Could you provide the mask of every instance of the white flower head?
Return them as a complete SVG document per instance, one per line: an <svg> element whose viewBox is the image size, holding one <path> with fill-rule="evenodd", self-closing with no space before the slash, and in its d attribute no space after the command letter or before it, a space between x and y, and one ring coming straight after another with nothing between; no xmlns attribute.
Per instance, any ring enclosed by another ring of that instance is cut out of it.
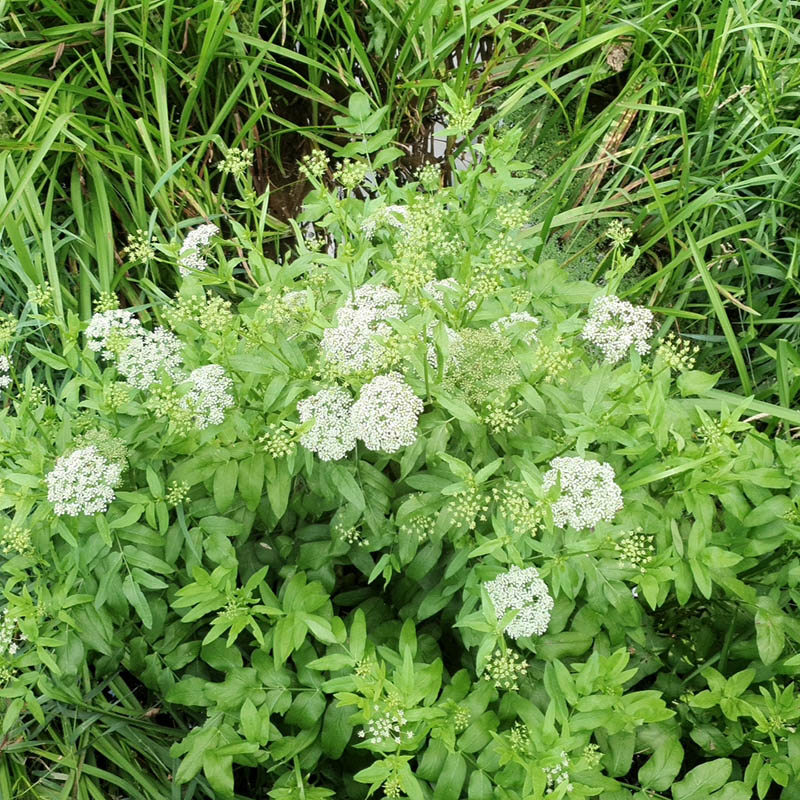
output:
<svg viewBox="0 0 800 800"><path fill-rule="evenodd" d="M159 379L159 374L162 370L175 380L181 377L182 355L181 357L182 343L174 334L161 327L154 328L154 330L132 340L126 349L120 354L117 367L119 372L126 377L129 384L135 388L146 390Z"/></svg>
<svg viewBox="0 0 800 800"><path fill-rule="evenodd" d="M326 360L342 374L346 375L380 369L385 348L377 337L390 337L393 328L384 320L405 317L406 311L398 293L384 285L367 284L358 288L354 293L336 313L337 326L324 330L321 347Z"/></svg>
<svg viewBox="0 0 800 800"><path fill-rule="evenodd" d="M621 489L616 483L613 468L609 464L576 457L557 457L551 461L550 468L543 477L542 487L546 492L560 482L561 494L551 507L555 524L560 527L572 526L576 531L593 527L602 520L611 521L616 513L623 508L623 499Z"/></svg>
<svg viewBox="0 0 800 800"><path fill-rule="evenodd" d="M512 314L500 318L491 324L491 329L499 333L518 333L523 342L529 344L533 344L537 339L537 329L541 321L527 312L513 312Z"/></svg>
<svg viewBox="0 0 800 800"><path fill-rule="evenodd" d="M354 433L357 438L362 439L369 450L392 452L413 444L416 439L416 431L418 419L423 410L423 402L415 394L399 373L393 372L386 375L379 375L362 387L359 397L352 409L351 418Z"/></svg>
<svg viewBox="0 0 800 800"><path fill-rule="evenodd" d="M422 288L438 305L444 306L445 297L446 293L460 294L464 291L462 287L454 278L451 277L439 280L433 280L426 283ZM474 311L477 307L477 303L473 300L469 298L465 307L467 311Z"/></svg>
<svg viewBox="0 0 800 800"><path fill-rule="evenodd" d="M113 359L125 348L130 340L144 335L145 331L138 318L123 308L94 313L85 333L89 349L95 352L100 352L105 359Z"/></svg>
<svg viewBox="0 0 800 800"><path fill-rule="evenodd" d="M589 317L586 322L581 337L597 346L603 353L606 363L613 364L619 362L629 351L632 345L640 355L648 353L651 347L648 339L652 338L654 319L652 312L643 307L636 306L613 295L597 297L591 305Z"/></svg>
<svg viewBox="0 0 800 800"><path fill-rule="evenodd" d="M507 612L513 609L518 612L506 628L505 632L514 639L535 635L542 635L546 632L554 603L547 586L539 576L538 570L534 567L522 568L514 566L507 572L500 574L496 579L484 584L499 621L503 618Z"/></svg>
<svg viewBox="0 0 800 800"><path fill-rule="evenodd" d="M297 407L301 422L315 421L313 427L300 438L300 443L309 450L316 453L324 461L337 460L343 457L357 445L350 418L350 414L353 403L352 398L346 390L336 387L329 389L324 389L298 403Z"/></svg>
<svg viewBox="0 0 800 800"><path fill-rule="evenodd" d="M392 329L388 324L381 322L369 326L353 325L341 325L325 329L320 345L326 361L340 374L347 375L378 370L382 367L385 347L378 337L385 338L392 334Z"/></svg>
<svg viewBox="0 0 800 800"><path fill-rule="evenodd" d="M73 451L74 452L57 460L53 469L46 477L48 488L48 500L54 504L55 513L59 515L77 516L81 514L92 514L105 511L115 496L114 489L119 482L124 464L113 462L103 456L95 445Z"/></svg>
<svg viewBox="0 0 800 800"><path fill-rule="evenodd" d="M221 424L224 420L225 410L233 406L235 401L231 393L233 382L226 374L223 368L219 365L211 364L196 369L191 372L188 379L192 385L190 392L182 398L182 406L193 413L195 425L202 430L211 425Z"/></svg>
<svg viewBox="0 0 800 800"><path fill-rule="evenodd" d="M208 267L208 263L204 257L199 251L208 245L213 237L219 233L219 228L211 223L205 223L195 228L188 233L180 249L178 265L180 274L185 277L194 271L205 271Z"/></svg>
<svg viewBox="0 0 800 800"><path fill-rule="evenodd" d="M374 235L378 227L384 226L388 226L396 228L401 228L403 224L403 220L407 213L407 208L400 205L390 205L379 208L364 219L361 224L361 229L365 233L366 237L371 239Z"/></svg>
<svg viewBox="0 0 800 800"><path fill-rule="evenodd" d="M10 373L11 367L11 361L6 355L0 355L0 389L6 389L11 383L11 377Z"/></svg>
<svg viewBox="0 0 800 800"><path fill-rule="evenodd" d="M391 288L381 284L365 284L357 289L336 312L336 320L339 325L367 325L384 320L404 317L406 312L399 294Z"/></svg>

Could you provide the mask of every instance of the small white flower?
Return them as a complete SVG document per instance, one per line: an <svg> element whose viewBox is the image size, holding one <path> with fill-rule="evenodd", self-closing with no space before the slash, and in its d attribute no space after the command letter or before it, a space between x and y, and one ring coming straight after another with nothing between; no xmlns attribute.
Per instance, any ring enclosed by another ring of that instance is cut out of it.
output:
<svg viewBox="0 0 800 800"><path fill-rule="evenodd" d="M124 349L128 341L144 335L145 331L138 318L128 311L123 309L115 309L94 314L85 333L89 349L95 352L100 352L105 359L113 359Z"/></svg>
<svg viewBox="0 0 800 800"><path fill-rule="evenodd" d="M446 292L451 292L455 294L459 294L463 292L463 288L453 277L443 279L430 281L421 288L440 306L444 306ZM477 303L473 300L469 298L465 307L467 311L474 311L477 307Z"/></svg>
<svg viewBox="0 0 800 800"><path fill-rule="evenodd" d="M416 430L418 417L423 411L423 402L415 394L399 373L394 372L387 375L379 375L362 387L359 397L353 407L351 415L352 426L356 437L363 440L368 449L379 451L395 452L403 447L412 445L416 439Z"/></svg>
<svg viewBox="0 0 800 800"><path fill-rule="evenodd" d="M195 271L205 271L208 267L208 263L200 252L201 248L207 247L213 237L219 233L219 228L211 223L206 223L195 228L188 233L180 249L178 265L180 274L185 277Z"/></svg>
<svg viewBox="0 0 800 800"><path fill-rule="evenodd" d="M383 285L366 284L358 288L336 312L336 326L325 330L320 346L327 361L344 375L380 369L385 347L376 337L388 338L392 333L392 327L384 320L405 317L406 311L397 292Z"/></svg>
<svg viewBox="0 0 800 800"><path fill-rule="evenodd" d="M603 353L607 363L614 364L620 361L629 351L632 345L640 355L650 352L649 340L653 334L654 315L648 309L636 306L613 295L597 297L591 305L590 315L586 322L581 337L597 346Z"/></svg>
<svg viewBox="0 0 800 800"><path fill-rule="evenodd" d="M367 238L373 238L377 227L385 225L397 228L401 228L403 224L402 220L407 214L407 208L399 205L391 205L380 208L365 218L361 224L361 228Z"/></svg>
<svg viewBox="0 0 800 800"><path fill-rule="evenodd" d="M102 455L95 446L79 449L57 460L53 469L46 477L48 488L48 500L54 504L55 513L59 515L77 516L81 514L92 514L105 511L115 496L114 490L121 477L123 465L110 461Z"/></svg>
<svg viewBox="0 0 800 800"><path fill-rule="evenodd" d="M11 374L10 376L11 364L10 359L4 355L0 355L0 389L6 389L11 383Z"/></svg>
<svg viewBox="0 0 800 800"><path fill-rule="evenodd" d="M343 458L356 444L356 438L353 432L350 416L353 401L348 392L337 387L322 390L298 403L297 407L301 422L315 421L313 427L300 438L300 443L309 450L316 453L320 459L327 461Z"/></svg>
<svg viewBox="0 0 800 800"><path fill-rule="evenodd" d="M546 492L560 482L561 494L552 506L553 520L558 527L572 526L576 531L593 527L602 520L610 521L623 506L622 492L616 483L613 469L609 464L576 457L557 457L552 460L549 471L543 476L543 488Z"/></svg>
<svg viewBox="0 0 800 800"><path fill-rule="evenodd" d="M547 587L535 567L521 568L514 565L508 572L500 574L496 579L484 584L499 621L511 609L519 611L508 625L505 632L514 639L535 635L542 635L546 632L554 603Z"/></svg>
<svg viewBox="0 0 800 800"><path fill-rule="evenodd" d="M497 320L491 324L491 329L499 333L514 332L521 332L520 337L526 344L533 344L537 339L537 329L540 323L540 320L526 312L515 312Z"/></svg>
<svg viewBox="0 0 800 800"><path fill-rule="evenodd" d="M401 301L400 295L394 290L382 284L365 284L357 289L336 312L337 323L341 325L357 325L362 326L388 319L405 317L406 311Z"/></svg>
<svg viewBox="0 0 800 800"><path fill-rule="evenodd" d="M233 382L226 374L223 368L219 365L211 364L196 369L191 372L188 379L192 385L192 389L182 400L182 406L193 413L195 423L198 429L204 429L210 425L221 424L224 420L225 410L233 406L235 401L230 392L233 386Z"/></svg>
<svg viewBox="0 0 800 800"><path fill-rule="evenodd" d="M159 374L162 370L175 380L181 377L182 355L181 357L182 343L174 334L161 327L156 329L132 340L128 346L120 355L117 367L119 372L124 375L131 386L144 390L159 379Z"/></svg>

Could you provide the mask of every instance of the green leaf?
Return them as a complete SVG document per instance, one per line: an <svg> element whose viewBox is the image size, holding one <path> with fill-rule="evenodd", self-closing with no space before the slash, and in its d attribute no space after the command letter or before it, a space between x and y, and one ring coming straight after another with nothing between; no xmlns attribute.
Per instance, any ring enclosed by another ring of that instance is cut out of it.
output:
<svg viewBox="0 0 800 800"><path fill-rule="evenodd" d="M260 504L265 470L265 455L261 452L256 452L250 457L243 460L238 471L238 488L249 511L255 511Z"/></svg>
<svg viewBox="0 0 800 800"><path fill-rule="evenodd" d="M320 738L320 745L323 751L329 758L336 759L340 758L349 743L353 730L353 725L348 721L353 715L353 709L330 703L326 709Z"/></svg>
<svg viewBox="0 0 800 800"><path fill-rule="evenodd" d="M44 349L35 346L26 342L26 349L35 357L52 368L59 370L65 370L69 369L69 364L64 358Z"/></svg>
<svg viewBox="0 0 800 800"><path fill-rule="evenodd" d="M232 755L220 755L214 750L207 750L203 757L203 772L210 785L220 800L227 800L234 797L234 784L232 762Z"/></svg>
<svg viewBox="0 0 800 800"><path fill-rule="evenodd" d="M228 511L233 503L238 476L239 468L239 463L235 460L230 460L219 467L214 475L213 490L214 501L218 511L223 514Z"/></svg>
<svg viewBox="0 0 800 800"><path fill-rule="evenodd" d="M680 392L683 397L694 396L702 396L712 389L722 375L722 371L713 375L700 371L688 371L680 374L677 379L676 383Z"/></svg>
<svg viewBox="0 0 800 800"><path fill-rule="evenodd" d="M684 755L683 747L678 739L669 737L655 748L654 753L640 769L638 775L639 782L646 788L658 791L666 790L672 785L680 770Z"/></svg>
<svg viewBox="0 0 800 800"><path fill-rule="evenodd" d="M341 494L346 499L359 511L365 511L366 504L363 492L351 471L345 466L339 464L335 464L331 466L331 479L334 486Z"/></svg>
<svg viewBox="0 0 800 800"><path fill-rule="evenodd" d="M672 785L672 792L673 800L707 800L710 793L718 789L724 785L731 773L733 764L730 759L720 758L702 764L691 770L684 779Z"/></svg>
<svg viewBox="0 0 800 800"><path fill-rule="evenodd" d="M460 753L453 752L448 754L443 767L436 782L433 796L434 800L459 800L462 787L466 778L467 768L466 761Z"/></svg>
<svg viewBox="0 0 800 800"><path fill-rule="evenodd" d="M782 614L778 608L765 597L758 597L759 609L755 615L756 641L760 658L765 665L770 665L779 658L784 648L784 635Z"/></svg>
<svg viewBox="0 0 800 800"><path fill-rule="evenodd" d="M350 651L354 660L358 662L363 659L366 642L366 619L363 610L357 609L353 616L353 620L350 631Z"/></svg>
<svg viewBox="0 0 800 800"><path fill-rule="evenodd" d="M129 573L125 578L123 582L123 592L126 598L133 607L144 625L148 629L152 628L153 622L152 612L143 593L138 585Z"/></svg>

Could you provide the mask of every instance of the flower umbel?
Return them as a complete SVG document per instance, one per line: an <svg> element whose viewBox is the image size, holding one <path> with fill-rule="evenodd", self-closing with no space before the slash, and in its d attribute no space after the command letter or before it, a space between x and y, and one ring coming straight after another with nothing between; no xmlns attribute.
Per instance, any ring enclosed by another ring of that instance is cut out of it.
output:
<svg viewBox="0 0 800 800"><path fill-rule="evenodd" d="M615 476L613 469L609 464L576 457L557 457L550 462L550 469L543 477L542 487L547 492L559 483L560 495L553 503L551 508L555 524L560 527L572 526L576 531L593 527L602 520L610 521L623 506L623 502L621 490L614 480Z"/></svg>
<svg viewBox="0 0 800 800"><path fill-rule="evenodd" d="M653 314L648 309L636 306L613 295L597 297L592 304L589 317L586 322L581 336L600 349L604 356L606 363L614 364L620 361L629 351L632 345L641 356L651 351L648 340L653 334Z"/></svg>
<svg viewBox="0 0 800 800"><path fill-rule="evenodd" d="M0 355L0 389L5 389L9 387L11 383L11 361L6 355Z"/></svg>
<svg viewBox="0 0 800 800"><path fill-rule="evenodd" d="M117 367L120 372L134 388L145 390L158 380L162 371L175 380L180 377L182 361L182 343L172 332L158 326L153 330L131 340L128 346L120 354Z"/></svg>
<svg viewBox="0 0 800 800"><path fill-rule="evenodd" d="M535 635L541 635L545 633L549 624L553 601L548 589L535 567L521 568L514 565L508 572L503 573L485 585L488 594L496 613L499 622L509 610L514 610L518 612L505 629L506 633L514 639Z"/></svg>
<svg viewBox="0 0 800 800"><path fill-rule="evenodd" d="M379 375L362 388L359 398L353 406L351 414L351 422L354 435L363 441L370 450L381 450L387 452L395 452L403 447L412 445L416 439L416 430L418 417L423 411L423 402L416 395L400 374L394 372L387 375Z"/></svg>
<svg viewBox="0 0 800 800"><path fill-rule="evenodd" d="M95 352L100 352L105 359L114 359L130 345L131 340L144 336L146 332L138 318L129 311L122 309L115 309L94 313L85 333L89 349Z"/></svg>
<svg viewBox="0 0 800 800"><path fill-rule="evenodd" d="M192 385L192 389L183 399L183 404L185 408L193 413L195 424L200 431L211 425L221 424L224 420L225 410L233 406L235 401L230 392L233 387L233 382L226 374L223 368L219 365L211 364L193 370L188 379Z"/></svg>
<svg viewBox="0 0 800 800"><path fill-rule="evenodd" d="M356 437L349 417L353 402L351 396L346 390L336 387L329 389L324 389L298 403L297 408L301 423L313 421L311 429L300 438L300 443L309 450L316 453L324 461L337 460L343 457L356 446Z"/></svg>
<svg viewBox="0 0 800 800"><path fill-rule="evenodd" d="M485 676L494 682L495 688L513 691L518 691L518 680L526 675L528 666L527 662L523 660L520 654L513 650L508 650L504 653L499 649L487 660Z"/></svg>
<svg viewBox="0 0 800 800"><path fill-rule="evenodd" d="M201 251L208 246L212 238L219 233L219 229L214 223L205 223L190 231L180 248L178 263L179 271L182 276L186 276L195 271L205 271L208 267L208 263Z"/></svg>
<svg viewBox="0 0 800 800"><path fill-rule="evenodd" d="M105 458L94 445L75 451L58 459L53 469L46 477L48 488L48 499L54 506L54 510L57 515L77 516L81 514L93 514L105 511L115 496L114 490L120 479L123 468L122 464L112 462Z"/></svg>

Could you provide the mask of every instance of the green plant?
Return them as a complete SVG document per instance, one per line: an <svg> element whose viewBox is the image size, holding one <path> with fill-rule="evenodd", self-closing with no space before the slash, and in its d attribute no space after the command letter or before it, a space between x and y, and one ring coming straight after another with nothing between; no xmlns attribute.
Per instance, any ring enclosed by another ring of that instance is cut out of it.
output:
<svg viewBox="0 0 800 800"><path fill-rule="evenodd" d="M553 260L539 260L529 166L515 156L521 134L513 129L468 142L474 161L442 189L432 170L407 183L390 169L397 153L385 151L385 178L366 160L329 165L319 154L304 163L313 188L295 222L295 250L274 261L264 255L256 232L235 219L196 231L169 252L179 295L149 308L148 320L102 296L90 321L68 312L41 318L54 350L24 344L26 327L14 324L7 339L9 408L2 418L3 656L5 731L14 741L66 701L81 707L81 689L124 678L142 706L167 707L172 725L142 728L159 760L180 759L164 798L186 789L216 797L364 797L370 790L416 798L650 796L742 798L778 791L789 799L800 774L795 730L797 524L800 469L789 426L798 424L798 412L714 389L719 376L695 370L693 347L660 335L669 325L612 295L634 260L625 230L613 227L610 286L575 281ZM91 773L101 792L118 783L126 765L100 749L109 763ZM351 130L359 155L384 152L379 131ZM14 780L32 794L40 767L17 755ZM365 119L357 99L349 105L354 124ZM774 435L760 428L763 413L776 421ZM97 793L74 774L75 791Z"/></svg>

